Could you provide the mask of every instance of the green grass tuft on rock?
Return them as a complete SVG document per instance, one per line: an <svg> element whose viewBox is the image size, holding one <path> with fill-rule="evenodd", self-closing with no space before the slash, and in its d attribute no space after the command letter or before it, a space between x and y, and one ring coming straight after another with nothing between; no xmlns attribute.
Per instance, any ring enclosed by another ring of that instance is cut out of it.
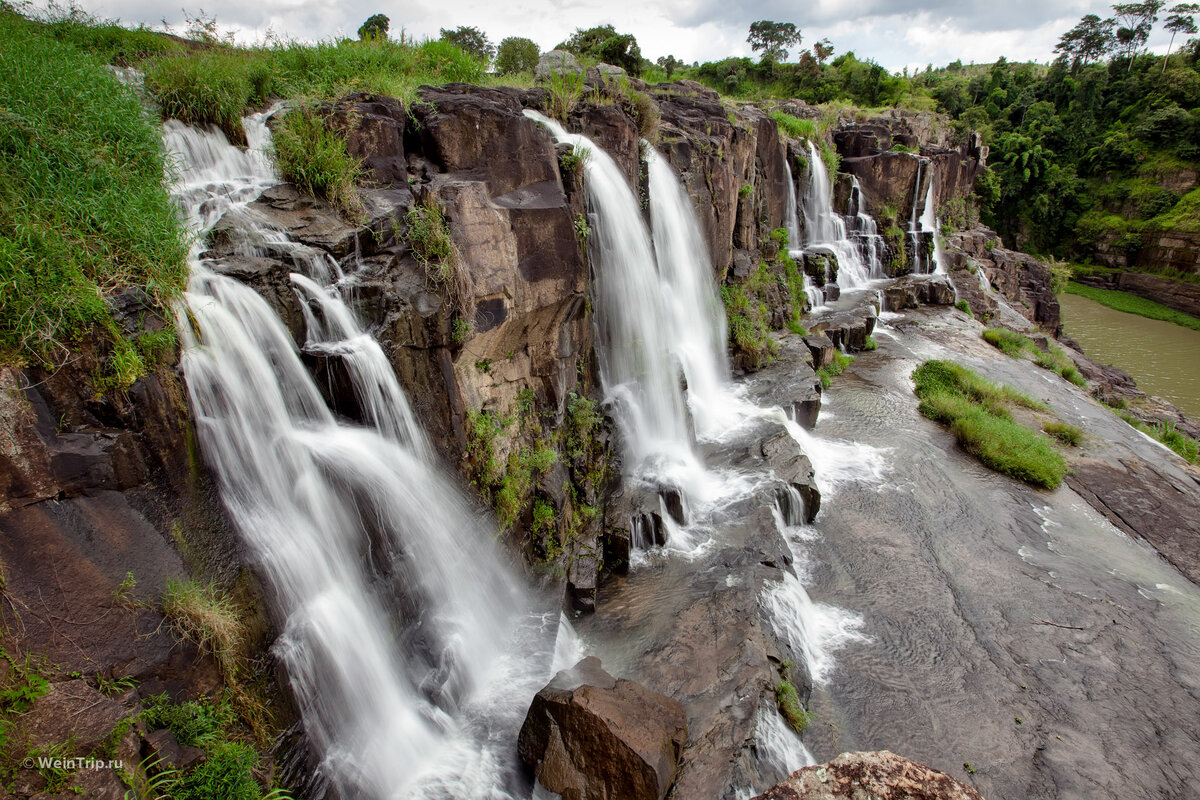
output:
<svg viewBox="0 0 1200 800"><path fill-rule="evenodd" d="M305 105L288 112L277 127L273 136L275 161L282 176L309 194L327 199L332 205L351 218L361 218L364 213L363 203L356 187L364 172L361 160L348 154L344 136L328 128L323 115L313 108Z"/></svg>
<svg viewBox="0 0 1200 800"><path fill-rule="evenodd" d="M965 367L953 362L932 360L924 363L913 372L915 392L920 399L919 410L922 414L951 428L961 446L990 468L1037 486L1052 489L1060 486L1067 470L1065 460L1048 439L1014 421L1007 406L1018 405L1037 410L1046 410L1043 405L1008 387L993 383Z"/></svg>
<svg viewBox="0 0 1200 800"><path fill-rule="evenodd" d="M1074 363L1061 348L1049 344L1047 350L1040 349L1034 341L1022 334L1002 327L992 327L985 330L982 335L985 340L1011 357L1023 359L1027 353L1039 367L1058 374L1076 386L1086 387L1087 382Z"/></svg>

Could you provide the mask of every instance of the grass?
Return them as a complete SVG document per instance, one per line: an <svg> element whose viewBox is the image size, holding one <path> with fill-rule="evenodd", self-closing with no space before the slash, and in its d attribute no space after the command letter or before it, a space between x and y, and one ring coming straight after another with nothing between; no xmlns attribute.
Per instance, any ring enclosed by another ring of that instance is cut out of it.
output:
<svg viewBox="0 0 1200 800"><path fill-rule="evenodd" d="M1118 408L1113 408L1115 414L1133 427L1160 442L1168 447L1190 463L1195 464L1200 462L1200 442L1177 430L1171 421L1163 421L1151 426L1128 412Z"/></svg>
<svg viewBox="0 0 1200 800"><path fill-rule="evenodd" d="M1064 444L1071 446L1077 446L1081 444L1084 438L1084 432L1079 427L1058 421L1048 421L1043 424L1043 431Z"/></svg>
<svg viewBox="0 0 1200 800"><path fill-rule="evenodd" d="M955 302L954 307L968 316L973 319L974 315L967 300L959 300Z"/></svg>
<svg viewBox="0 0 1200 800"><path fill-rule="evenodd" d="M110 75L98 59L80 52L50 35L48 30L0 7L0 363L52 366L65 360L70 345L88 332L99 329L112 344L117 363L107 363L111 388L126 389L148 366L114 319L108 298L125 288L140 288L163 319L170 319L165 306L185 284L187 245L181 224L164 186L164 155L159 130L144 114L137 98Z"/></svg>
<svg viewBox="0 0 1200 800"><path fill-rule="evenodd" d="M722 285L720 291L726 314L730 341L734 349L745 355L749 365L753 368L759 368L771 362L778 353L778 343L769 332L769 315L764 303L754 301L747 292L747 284Z"/></svg>
<svg viewBox="0 0 1200 800"><path fill-rule="evenodd" d="M817 124L813 120L801 119L779 110L772 110L768 114L776 123L782 133L791 138L813 140L815 141L818 136Z"/></svg>
<svg viewBox="0 0 1200 800"><path fill-rule="evenodd" d="M1063 291L1067 293L1078 295L1119 311L1137 315L1152 319L1170 322L1194 330L1200 331L1200 318L1195 317L1169 308L1158 303L1129 293L1092 287L1070 282Z"/></svg>
<svg viewBox="0 0 1200 800"><path fill-rule="evenodd" d="M778 710L788 724L798 735L802 734L811 722L811 715L802 706L795 686L789 680L782 680L777 683L775 691Z"/></svg>
<svg viewBox="0 0 1200 800"><path fill-rule="evenodd" d="M1023 359L1027 353L1039 367L1056 373L1076 386L1086 387L1087 381L1062 349L1051 345L1045 350L1040 349L1032 340L1020 333L1000 327L992 327L985 330L982 335L985 340L1010 357Z"/></svg>
<svg viewBox="0 0 1200 800"><path fill-rule="evenodd" d="M855 357L840 353L836 353L832 362L816 370L816 373L821 383L823 388L827 389L831 386L833 378L841 375L854 359Z"/></svg>
<svg viewBox="0 0 1200 800"><path fill-rule="evenodd" d="M265 104L272 97L332 99L357 91L387 95L408 103L415 102L419 85L457 82L481 83L485 76L485 64L446 41L432 40L417 43L343 40L312 44L290 43L284 46L239 48L219 45L199 53L172 53L144 61L147 89L162 106L164 114L187 122L216 124L237 140L243 136L239 119L249 111Z"/></svg>
<svg viewBox="0 0 1200 800"><path fill-rule="evenodd" d="M961 446L990 468L1036 486L1054 490L1061 484L1067 470L1064 458L1047 438L1013 421L1009 406L1017 405L1036 410L1045 410L1043 405L1009 387L995 384L967 368L954 362L931 360L922 364L913 373L915 392L920 399L919 411L925 416L950 427Z"/></svg>
<svg viewBox="0 0 1200 800"><path fill-rule="evenodd" d="M448 223L440 207L431 196L410 208L406 216L407 236L413 256L424 269L426 280L431 289L442 291L456 303L459 317L465 319L469 317L468 305L475 294L469 270L460 268L460 256L451 236Z"/></svg>
<svg viewBox="0 0 1200 800"><path fill-rule="evenodd" d="M163 601L163 614L182 636L209 650L215 657L228 683L234 684L238 664L245 648L246 633L236 606L230 598L220 593L214 583L202 584L189 580L169 579Z"/></svg>
<svg viewBox="0 0 1200 800"><path fill-rule="evenodd" d="M324 116L309 105L304 105L287 113L274 131L274 157L280 172L285 179L295 184L308 194L324 198L350 218L359 219L364 215L364 208L356 184L364 175L362 160L348 155L344 135L328 128Z"/></svg>

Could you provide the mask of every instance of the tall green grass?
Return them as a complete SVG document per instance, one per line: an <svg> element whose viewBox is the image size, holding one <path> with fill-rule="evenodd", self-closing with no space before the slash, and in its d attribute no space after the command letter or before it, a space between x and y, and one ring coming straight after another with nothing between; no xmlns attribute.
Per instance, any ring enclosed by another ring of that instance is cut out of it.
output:
<svg viewBox="0 0 1200 800"><path fill-rule="evenodd" d="M915 392L920 399L919 411L925 416L950 427L961 446L990 468L1036 486L1052 489L1060 486L1067 470L1065 460L1048 438L1013 421L1008 405L1018 405L1037 410L1045 410L1044 406L1010 387L993 383L967 368L954 362L932 360L924 363L913 372Z"/></svg>
<svg viewBox="0 0 1200 800"><path fill-rule="evenodd" d="M793 138L801 138L815 141L818 135L817 124L812 120L798 118L779 110L771 110L769 115L777 124L780 130L787 136Z"/></svg>
<svg viewBox="0 0 1200 800"><path fill-rule="evenodd" d="M183 230L164 185L164 156L159 129L147 118L134 95L113 78L98 59L58 40L46 26L34 24L0 5L0 363L56 363L64 358L69 343L95 325L106 329L116 344L113 367L120 373L115 389L129 384L144 368L140 354L117 327L106 298L119 289L138 286L160 305L185 285L187 249Z"/></svg>
<svg viewBox="0 0 1200 800"><path fill-rule="evenodd" d="M1075 282L1070 282L1064 290L1067 293L1078 295L1119 311L1139 315L1147 318L1171 322L1195 330L1200 330L1200 318L1177 311L1150 300L1126 292L1102 289L1083 285Z"/></svg>
<svg viewBox="0 0 1200 800"><path fill-rule="evenodd" d="M357 91L388 95L409 103L415 101L418 86L454 82L482 82L486 71L483 62L445 41L427 41L415 44L381 41L344 40L312 44L290 43L284 46L241 48L219 45L197 53L180 52L151 59L144 65L147 88L163 107L163 114L186 122L216 124L236 139L242 136L240 120L247 112L266 103L270 97L332 99Z"/></svg>
<svg viewBox="0 0 1200 800"><path fill-rule="evenodd" d="M273 139L276 164L284 178L300 187L306 193L322 197L349 216L357 218L364 215L364 206L355 185L364 173L361 160L348 154L344 137L326 126L323 114L308 106L302 106L287 113L275 130Z"/></svg>

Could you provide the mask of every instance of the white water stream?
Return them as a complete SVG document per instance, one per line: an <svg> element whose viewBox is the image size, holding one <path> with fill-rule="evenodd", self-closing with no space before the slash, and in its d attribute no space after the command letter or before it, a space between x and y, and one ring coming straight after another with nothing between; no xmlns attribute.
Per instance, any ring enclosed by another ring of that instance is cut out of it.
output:
<svg viewBox="0 0 1200 800"><path fill-rule="evenodd" d="M217 477L223 501L258 563L282 631L276 646L292 684L308 738L321 759L320 771L344 798L509 797L514 778L512 743L529 699L549 675L558 618L536 614L487 527L442 473L381 348L359 325L341 298L342 269L327 254L299 245L255 215L248 204L277 180L266 153L270 138L263 113L244 120L251 148L236 149L218 132L166 122L165 142L176 161L174 194L195 233L191 280L178 315L185 377L203 456ZM252 289L213 270L201 258L206 234L221 219L233 221L240 255L285 255L304 270L291 276L307 325L306 353L343 361L367 420L365 426L345 424L332 414L300 358L300 352L274 310Z"/></svg>
<svg viewBox="0 0 1200 800"><path fill-rule="evenodd" d="M832 187L830 177L819 150L813 141L808 141L809 178L802 210L804 216L806 236L804 247L805 251L832 253L838 261L837 286L847 290L865 287L873 279L883 277L881 265L865 259L858 246L848 238L846 222L833 208ZM879 270L878 274L873 274L873 270Z"/></svg>

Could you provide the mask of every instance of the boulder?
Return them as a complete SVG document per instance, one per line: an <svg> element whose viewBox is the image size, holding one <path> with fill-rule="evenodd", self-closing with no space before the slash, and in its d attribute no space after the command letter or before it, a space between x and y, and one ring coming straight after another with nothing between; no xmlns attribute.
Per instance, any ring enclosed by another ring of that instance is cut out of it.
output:
<svg viewBox="0 0 1200 800"><path fill-rule="evenodd" d="M541 785L568 800L635 800L664 798L678 774L680 753L687 740L687 717L681 704L627 679L617 679L604 671L598 658L590 657L561 672L535 696L518 738L518 750L522 761L533 768Z"/></svg>
<svg viewBox="0 0 1200 800"><path fill-rule="evenodd" d="M904 758L886 751L844 753L826 764L802 768L753 800L832 800L839 798L860 800L984 800L977 791L944 773Z"/></svg>
<svg viewBox="0 0 1200 800"><path fill-rule="evenodd" d="M898 311L923 305L952 305L956 298L956 288L947 275L908 277L899 279L883 290L887 310Z"/></svg>
<svg viewBox="0 0 1200 800"><path fill-rule="evenodd" d="M535 69L537 79L549 79L553 74L578 72L582 69L574 54L565 50L553 50L541 55Z"/></svg>

